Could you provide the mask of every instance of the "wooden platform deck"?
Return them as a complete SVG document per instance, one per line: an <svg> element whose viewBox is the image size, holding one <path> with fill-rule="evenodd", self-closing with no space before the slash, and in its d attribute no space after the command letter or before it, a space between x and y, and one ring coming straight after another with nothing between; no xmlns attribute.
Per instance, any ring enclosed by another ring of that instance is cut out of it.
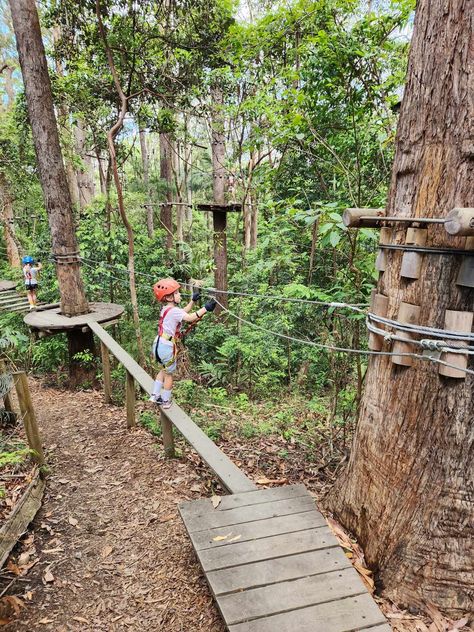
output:
<svg viewBox="0 0 474 632"><path fill-rule="evenodd" d="M249 492L223 497L215 509L210 499L187 502L179 506L180 513L229 632L353 632L360 630L375 632L390 632L390 627L328 527L323 517L316 509L314 501L302 484Z"/></svg>
<svg viewBox="0 0 474 632"><path fill-rule="evenodd" d="M3 289L0 290L0 312L25 312L29 310L29 303L25 294L20 294L15 288L16 284L12 282L3 282Z"/></svg>

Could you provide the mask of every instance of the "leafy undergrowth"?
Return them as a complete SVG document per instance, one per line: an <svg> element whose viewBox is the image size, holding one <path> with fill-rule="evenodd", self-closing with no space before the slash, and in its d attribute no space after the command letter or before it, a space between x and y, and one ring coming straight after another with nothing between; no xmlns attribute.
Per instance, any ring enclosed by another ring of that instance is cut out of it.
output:
<svg viewBox="0 0 474 632"><path fill-rule="evenodd" d="M331 419L328 402L322 397L309 400L300 394L286 395L280 399L257 402L249 400L246 394L229 395L224 388L205 388L189 380L183 380L177 384L175 391L180 404L214 442L226 444L226 451L230 451L237 459L244 459L244 469L251 476L264 474L273 483L304 481L314 487L320 488L332 483L341 464L347 456L353 430L341 418Z"/></svg>
<svg viewBox="0 0 474 632"><path fill-rule="evenodd" d="M35 469L30 457L30 451L22 437L22 430L19 424L16 425L0 426L0 525L4 522L13 509L32 479Z"/></svg>

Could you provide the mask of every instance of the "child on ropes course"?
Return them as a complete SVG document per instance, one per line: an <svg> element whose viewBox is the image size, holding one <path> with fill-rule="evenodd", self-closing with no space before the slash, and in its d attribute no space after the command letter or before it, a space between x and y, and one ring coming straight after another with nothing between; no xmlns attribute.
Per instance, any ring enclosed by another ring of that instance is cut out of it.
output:
<svg viewBox="0 0 474 632"><path fill-rule="evenodd" d="M209 300L203 307L194 312L190 313L193 306L200 299L200 292L198 288L193 292L191 301L183 308L178 307L181 300L179 283L172 278L159 280L153 287L154 295L163 305L160 314L158 332L152 347L152 356L162 367L156 377L150 401L154 402L166 409L171 408L172 398L173 375L176 369L177 349L176 342L180 335L181 322L196 323L208 312L213 312L217 304L214 299Z"/></svg>
<svg viewBox="0 0 474 632"><path fill-rule="evenodd" d="M36 308L37 299L36 292L38 284L38 272L42 269L42 265L39 261L35 264L34 258L28 255L22 258L23 272L30 310L35 310Z"/></svg>

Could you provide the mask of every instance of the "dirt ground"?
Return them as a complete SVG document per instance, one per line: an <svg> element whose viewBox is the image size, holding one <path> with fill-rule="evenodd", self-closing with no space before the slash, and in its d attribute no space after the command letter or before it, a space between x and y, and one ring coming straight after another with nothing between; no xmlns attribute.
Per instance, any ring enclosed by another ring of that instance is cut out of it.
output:
<svg viewBox="0 0 474 632"><path fill-rule="evenodd" d="M225 628L211 596L176 507L180 502L223 493L197 455L182 442L178 443L182 457L172 460L164 459L161 442L142 428L127 431L124 408L104 404L102 393L95 391L80 392L61 391L31 380L32 394L50 469L43 505L30 528L12 554L6 567L0 571L0 599L12 612L0 612L0 624L5 632L47 631L56 632L224 632ZM304 482L311 491L321 494L330 481L311 469L293 445L289 445L286 460L278 456L282 446L278 438L260 438L247 441L230 436L223 439L221 446L238 465L244 464L248 474L261 485ZM453 632L472 629L464 626L468 620L448 621L435 609L430 618L414 616L379 597L375 597L395 632ZM363 563L363 551L335 522L331 527L353 561ZM140 407L150 409L151 404L140 403ZM9 624L1 619L13 617Z"/></svg>
<svg viewBox="0 0 474 632"><path fill-rule="evenodd" d="M160 443L144 430L127 431L124 409L105 405L100 392L62 392L36 385L33 396L51 470L43 505L17 555L36 562L25 577L19 576L10 594L19 594L27 601L17 620L3 627L4 632L42 630L55 632L80 631L108 632L165 630L169 632L225 632L219 614L213 602L178 513L177 504L185 500L208 495L207 481L198 475L190 459L167 460L163 457Z"/></svg>

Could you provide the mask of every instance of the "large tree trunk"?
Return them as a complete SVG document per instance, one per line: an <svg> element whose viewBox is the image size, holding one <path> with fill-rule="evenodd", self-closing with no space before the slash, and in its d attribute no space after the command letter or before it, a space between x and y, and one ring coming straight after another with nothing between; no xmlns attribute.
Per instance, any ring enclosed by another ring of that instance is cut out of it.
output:
<svg viewBox="0 0 474 632"><path fill-rule="evenodd" d="M9 184L6 179L4 174L0 172L0 221L3 225L4 231L4 237L6 246L7 256L10 266L18 268L21 266L19 251L15 236L13 206Z"/></svg>
<svg viewBox="0 0 474 632"><path fill-rule="evenodd" d="M172 213L173 191L173 172L172 167L173 155L172 140L170 134L163 132L159 133L160 143L160 177L164 182L166 187L165 198L165 203L160 208L160 221L163 227L166 231L166 249L171 250L173 243L173 228Z"/></svg>
<svg viewBox="0 0 474 632"><path fill-rule="evenodd" d="M61 256L70 255L74 256L78 249L74 227L72 206L61 151L57 126L54 112L50 81L42 39L38 15L34 0L9 0L24 83L30 123L31 124L40 177L51 231L53 252L57 259L56 269L61 299L61 310L63 314L70 316L89 312L89 308L80 273L79 259L67 264L61 263Z"/></svg>
<svg viewBox="0 0 474 632"><path fill-rule="evenodd" d="M358 536L370 565L379 571L386 595L400 603L420 608L432 601L448 613L456 615L474 610L473 502L474 424L473 400L474 376L467 375L462 379L441 377L436 363L415 361L412 367L395 366L389 356L370 359L354 446L348 466L326 501L344 525ZM417 11L405 94L401 110L387 215L443 217L454 207L472 206L474 195L474 35L472 27L473 0L420 0ZM389 317L396 319L401 301L421 306L419 324L443 329L446 309L473 312L474 290L455 284L461 257L454 255L424 255L420 278L413 281L400 279L402 252L389 251L387 267L378 284L378 291L389 297ZM441 225L430 225L427 245L464 248L466 238L449 238ZM397 243L403 243L405 230L401 224L397 231Z"/></svg>

